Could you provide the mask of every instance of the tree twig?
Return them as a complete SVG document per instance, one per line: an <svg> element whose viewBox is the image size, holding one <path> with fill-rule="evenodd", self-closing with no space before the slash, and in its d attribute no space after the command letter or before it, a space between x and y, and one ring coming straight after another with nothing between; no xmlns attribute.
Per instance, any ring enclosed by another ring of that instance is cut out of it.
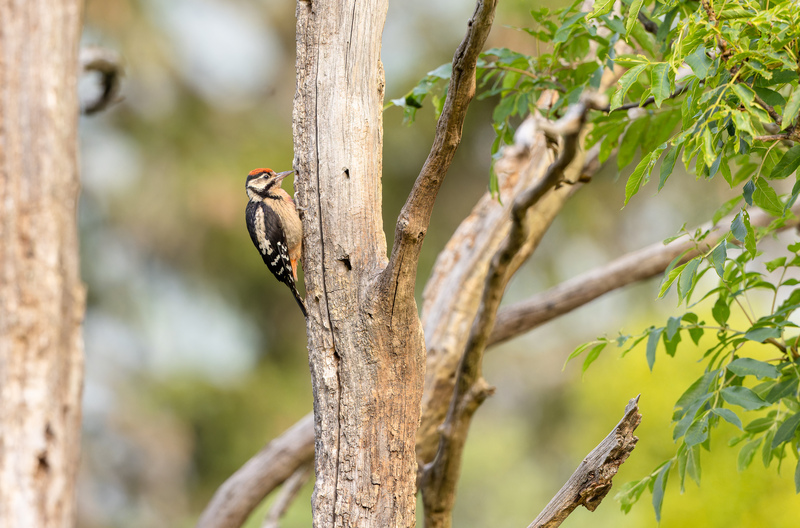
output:
<svg viewBox="0 0 800 528"><path fill-rule="evenodd" d="M651 96L640 103L636 102L627 103L615 108L611 110L610 105L598 110L608 113L636 108L643 108L655 103L655 98ZM688 89L690 85L682 85L663 100L670 100L678 97L685 93Z"/></svg>
<svg viewBox="0 0 800 528"><path fill-rule="evenodd" d="M545 173L533 186L518 197L511 208L512 222L511 232L495 255L485 282L480 306L458 369L455 389L445 421L442 427L437 454L433 461L422 469L421 482L426 528L447 528L451 525L452 508L455 501L455 492L460 471L463 451L472 415L493 390L482 377L482 359L509 276L506 272L515 256L527 239L525 218L528 210L561 180L565 169L573 160L578 151L582 128L589 109L603 106L596 96L587 96L582 102L568 110L564 117L554 124L552 132L557 132L564 138L560 155L549 167Z"/></svg>
<svg viewBox="0 0 800 528"><path fill-rule="evenodd" d="M99 112L120 101L118 96L122 77L124 72L119 55L111 50L94 47L88 47L80 49L79 61L83 72L98 72L101 76L101 93L97 99L82 105L81 113L85 115L91 115Z"/></svg>
<svg viewBox="0 0 800 528"><path fill-rule="evenodd" d="M288 430L268 444L235 473L225 481L216 492L200 517L196 528L239 528L258 505L269 493L295 473L299 468L314 459L314 419L312 414L308 414Z"/></svg>
<svg viewBox="0 0 800 528"><path fill-rule="evenodd" d="M753 139L756 141L779 141L784 140L793 141L797 141L799 140L789 133L784 133L780 134L768 135L759 136L755 136Z"/></svg>
<svg viewBox="0 0 800 528"><path fill-rule="evenodd" d="M556 528L581 504L590 511L594 511L610 490L612 485L612 479L635 447L638 439L633 433L641 421L638 405L639 395L628 402L623 417L613 430L587 455L573 474L528 528Z"/></svg>
<svg viewBox="0 0 800 528"><path fill-rule="evenodd" d="M265 518L261 528L279 528L280 524L280 520L285 514L288 508L297 497L302 488L308 480L313 469L313 464L310 460L298 468L284 483L280 492Z"/></svg>
<svg viewBox="0 0 800 528"><path fill-rule="evenodd" d="M686 252L681 262L688 261L699 254L691 240L678 239L668 244L656 243L618 258L605 265L583 273L529 299L501 309L489 340L489 345L499 344L584 305L605 294L628 285L654 277L662 273L673 259ZM751 214L751 222L754 227L766 227L774 218L760 210L754 210ZM713 247L728 233L727 229L715 229L703 241L704 246ZM795 218L779 228L780 230L796 227L800 222ZM719 221L718 226L729 226L733 216ZM800 205L795 205L792 210L796 217L800 214ZM709 223L695 228L704 231L712 227Z"/></svg>
<svg viewBox="0 0 800 528"><path fill-rule="evenodd" d="M461 140L463 124L468 107L474 96L477 59L485 43L492 26L497 0L477 0L475 10L469 21L466 35L456 51L453 59L451 76L447 94L430 152L400 213L396 226L394 243L388 265L383 274L385 280L399 282L401 272L405 279L413 282L416 278L416 271L420 249L426 233L437 195Z"/></svg>

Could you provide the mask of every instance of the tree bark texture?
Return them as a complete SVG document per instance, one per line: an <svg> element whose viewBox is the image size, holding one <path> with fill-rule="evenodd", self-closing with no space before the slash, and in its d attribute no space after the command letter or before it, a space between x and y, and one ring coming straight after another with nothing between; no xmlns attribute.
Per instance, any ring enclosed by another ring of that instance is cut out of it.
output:
<svg viewBox="0 0 800 528"><path fill-rule="evenodd" d="M79 0L0 0L0 403L0 527L69 527L75 523L75 482L79 460L83 350L80 328L86 297L79 276L76 210L79 187L77 160L77 73L82 4Z"/></svg>
<svg viewBox="0 0 800 528"><path fill-rule="evenodd" d="M304 271L306 291L309 359L314 395L316 484L312 501L315 527L376 527L413 526L415 522L415 437L418 424L423 381L425 348L414 296L415 268L387 275L386 240L382 228L381 199L383 71L380 59L381 36L387 8L386 0L301 2L297 3L297 91L293 107L297 201L301 209L304 228Z"/></svg>

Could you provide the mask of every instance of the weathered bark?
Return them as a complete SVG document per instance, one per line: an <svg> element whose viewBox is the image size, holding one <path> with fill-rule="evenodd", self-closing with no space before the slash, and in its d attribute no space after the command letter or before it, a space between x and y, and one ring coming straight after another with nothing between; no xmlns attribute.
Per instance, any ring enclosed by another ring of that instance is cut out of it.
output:
<svg viewBox="0 0 800 528"><path fill-rule="evenodd" d="M77 161L77 62L82 7L80 0L0 0L0 403L0 527L69 527L75 523L75 482L79 459L83 360L80 327L84 311L85 292L79 278L76 208L79 188Z"/></svg>
<svg viewBox="0 0 800 528"><path fill-rule="evenodd" d="M611 489L613 479L622 463L626 461L638 442L638 438L632 434L640 423L642 418L638 408L639 395L628 402L622 419L608 435L587 455L573 474L528 528L556 528L581 504L590 511L594 511Z"/></svg>
<svg viewBox="0 0 800 528"><path fill-rule="evenodd" d="M381 280L387 260L381 213L382 107L384 84L380 55L381 37L387 6L386 0L373 0L366 2L326 0L297 4L297 89L294 108L294 133L297 200L304 211L304 270L308 312L308 348L313 387L316 441L314 508L314 526L412 526L415 522L415 436L418 423L424 368L424 342L414 297L413 277L406 273L396 282Z"/></svg>

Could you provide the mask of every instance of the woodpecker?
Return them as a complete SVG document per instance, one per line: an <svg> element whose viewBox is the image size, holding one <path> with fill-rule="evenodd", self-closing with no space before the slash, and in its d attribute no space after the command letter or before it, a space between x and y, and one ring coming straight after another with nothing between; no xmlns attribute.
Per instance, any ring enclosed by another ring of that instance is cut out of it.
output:
<svg viewBox="0 0 800 528"><path fill-rule="evenodd" d="M268 268L278 280L289 286L305 318L307 312L304 302L298 292L295 284L297 279L297 262L301 255L302 247L302 225L294 201L281 187L282 180L287 176L294 173L294 170L277 173L268 168L261 168L250 171L246 180L246 190L249 200L246 210L246 223L252 240Z"/></svg>

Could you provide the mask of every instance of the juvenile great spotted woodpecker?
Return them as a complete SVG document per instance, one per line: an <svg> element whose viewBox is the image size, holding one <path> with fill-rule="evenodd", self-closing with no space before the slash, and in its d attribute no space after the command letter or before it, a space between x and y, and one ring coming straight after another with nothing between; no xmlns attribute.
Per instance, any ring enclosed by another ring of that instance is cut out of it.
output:
<svg viewBox="0 0 800 528"><path fill-rule="evenodd" d="M295 285L297 278L297 263L302 251L302 224L293 200L281 187L282 180L295 171L288 171L277 173L268 168L261 168L250 171L246 180L246 190L249 200L246 210L246 223L252 240L268 268L276 278L290 288L305 317L307 312L303 299L299 294Z"/></svg>

